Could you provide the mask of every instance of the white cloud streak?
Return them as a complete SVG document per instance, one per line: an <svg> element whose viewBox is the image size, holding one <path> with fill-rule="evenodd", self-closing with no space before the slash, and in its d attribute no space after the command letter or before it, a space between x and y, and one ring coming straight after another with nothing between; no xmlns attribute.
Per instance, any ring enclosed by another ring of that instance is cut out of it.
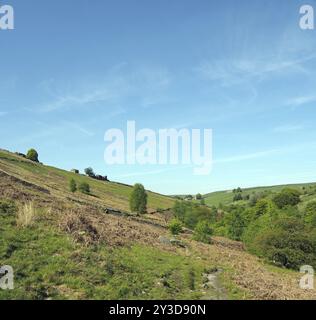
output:
<svg viewBox="0 0 316 320"><path fill-rule="evenodd" d="M145 67L137 69L137 71L128 69L125 63L116 68L112 68L102 79L92 81L84 80L74 85L66 91L62 86L51 80L42 85L50 97L48 102L35 107L35 111L46 113L60 110L78 108L87 105L114 105L119 104L127 98L130 97L138 99L140 107L149 107L159 103L163 99L164 91L168 88L171 81L170 73L165 68L157 68Z"/></svg>

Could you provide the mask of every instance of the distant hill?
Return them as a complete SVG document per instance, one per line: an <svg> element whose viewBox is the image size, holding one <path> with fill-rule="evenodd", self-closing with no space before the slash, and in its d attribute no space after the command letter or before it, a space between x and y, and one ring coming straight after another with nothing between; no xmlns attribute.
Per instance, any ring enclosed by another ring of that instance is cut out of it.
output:
<svg viewBox="0 0 316 320"><path fill-rule="evenodd" d="M248 188L242 189L243 195L249 195L260 192L265 192L273 194L278 192L287 187L292 188L299 190L303 192L303 187L307 190L311 187L316 187L316 182L314 183L292 184L281 185L271 186L267 186ZM226 205L232 203L234 195L233 190L227 190L223 191L219 191L206 194L203 197L205 200L206 205L211 206L218 206L221 202L221 204ZM305 200L310 199L306 195Z"/></svg>

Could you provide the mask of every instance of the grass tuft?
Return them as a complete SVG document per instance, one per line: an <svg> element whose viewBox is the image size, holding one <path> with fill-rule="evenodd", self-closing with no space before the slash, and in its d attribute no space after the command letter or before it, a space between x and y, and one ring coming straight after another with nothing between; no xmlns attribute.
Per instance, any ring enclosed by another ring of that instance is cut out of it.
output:
<svg viewBox="0 0 316 320"><path fill-rule="evenodd" d="M36 214L36 210L33 202L29 202L20 206L18 210L16 220L16 224L18 228L25 228L30 226L34 223Z"/></svg>

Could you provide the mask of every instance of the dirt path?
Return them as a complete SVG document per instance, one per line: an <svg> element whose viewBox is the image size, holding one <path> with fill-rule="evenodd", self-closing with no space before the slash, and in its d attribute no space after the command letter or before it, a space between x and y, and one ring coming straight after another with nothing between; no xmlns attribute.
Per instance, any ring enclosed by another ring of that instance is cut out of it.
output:
<svg viewBox="0 0 316 320"><path fill-rule="evenodd" d="M207 280L207 281L203 286L204 291L206 288L205 294L202 298L202 300L227 300L227 295L226 290L222 285L219 276L223 271L222 269L217 269L213 271L214 272L203 274L203 275Z"/></svg>

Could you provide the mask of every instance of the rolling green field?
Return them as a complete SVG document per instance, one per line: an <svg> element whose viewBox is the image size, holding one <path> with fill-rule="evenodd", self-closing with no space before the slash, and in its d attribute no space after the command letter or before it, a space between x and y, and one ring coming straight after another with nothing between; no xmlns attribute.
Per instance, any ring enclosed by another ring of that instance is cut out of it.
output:
<svg viewBox="0 0 316 320"><path fill-rule="evenodd" d="M291 184L287 185L267 186L250 188L242 189L244 195L250 195L254 193L267 192L273 194L279 192L283 189L288 187L303 191L303 186L307 190L312 186L316 186L316 183L307 183L303 184ZM227 205L233 202L234 194L232 190L227 190L225 191L219 191L210 193L203 196L205 200L206 205L211 206L217 206L220 204ZM303 196L304 201L312 200L313 197Z"/></svg>

